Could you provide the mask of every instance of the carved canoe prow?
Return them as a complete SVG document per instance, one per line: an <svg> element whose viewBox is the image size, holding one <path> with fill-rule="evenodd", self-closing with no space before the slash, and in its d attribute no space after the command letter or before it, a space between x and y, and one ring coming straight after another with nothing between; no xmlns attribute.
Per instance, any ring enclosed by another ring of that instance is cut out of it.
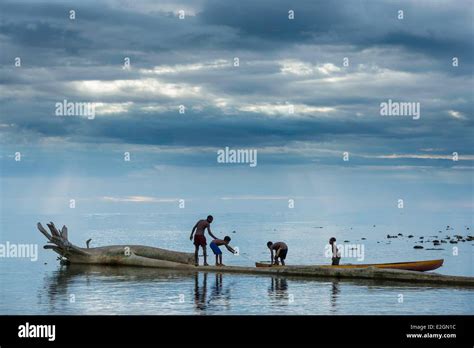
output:
<svg viewBox="0 0 474 348"><path fill-rule="evenodd" d="M178 252L154 247L139 245L116 245L91 248L81 248L71 243L68 238L68 230L65 225L59 231L51 221L48 225L49 233L39 222L37 225L38 229L48 240L48 244L43 247L46 249L51 249L60 255L62 261L71 263L88 264L97 264L120 265L150 267L157 267L174 268L187 267L194 263L194 255L191 253Z"/></svg>

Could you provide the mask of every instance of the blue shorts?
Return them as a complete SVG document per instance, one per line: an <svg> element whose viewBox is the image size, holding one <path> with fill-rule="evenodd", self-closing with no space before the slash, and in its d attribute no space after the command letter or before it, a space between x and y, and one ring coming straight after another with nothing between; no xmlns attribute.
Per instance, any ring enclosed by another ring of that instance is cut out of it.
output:
<svg viewBox="0 0 474 348"><path fill-rule="evenodd" d="M221 255L222 253L222 252L219 247L220 246L218 246L213 242L210 243L210 248L211 248L215 255Z"/></svg>

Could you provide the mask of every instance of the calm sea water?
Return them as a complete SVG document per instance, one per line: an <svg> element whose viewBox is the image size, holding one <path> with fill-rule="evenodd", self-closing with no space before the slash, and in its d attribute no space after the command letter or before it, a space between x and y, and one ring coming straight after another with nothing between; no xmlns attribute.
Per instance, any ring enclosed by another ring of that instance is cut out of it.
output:
<svg viewBox="0 0 474 348"><path fill-rule="evenodd" d="M1 221L1 243L39 243L39 261L33 262L27 259L0 258L0 314L273 314L474 314L474 291L466 288L413 285L393 282L289 278L230 274L185 272L125 267L82 266L60 266L53 251L41 249L45 239L36 229L35 222L54 220L58 226L67 221L71 241L80 246L85 244L85 240L92 238L91 246L114 244L142 244L184 251L194 250L188 237L197 215L169 214L84 214L80 216L28 216L4 217ZM432 243L423 243L423 250L412 249L421 235L426 240L457 234L464 235L471 234L465 224L452 225L452 230L433 222L411 228L400 221L391 225L332 225L326 221L314 221L287 215L225 214L217 217L213 230L218 236L231 235L233 246L240 247L240 257L224 252L224 263L231 265L252 265L255 261L269 259L265 244L269 239L286 241L289 245L288 264L318 264L329 263L324 254L324 248L330 236L336 236L341 243L345 240L364 246L364 260L344 259L348 263L389 262L444 258L445 264L438 273L474 276L472 242L453 244L446 243L434 248L444 250L425 250L432 247ZM395 235L399 233L404 235L393 239L387 239L386 234Z"/></svg>

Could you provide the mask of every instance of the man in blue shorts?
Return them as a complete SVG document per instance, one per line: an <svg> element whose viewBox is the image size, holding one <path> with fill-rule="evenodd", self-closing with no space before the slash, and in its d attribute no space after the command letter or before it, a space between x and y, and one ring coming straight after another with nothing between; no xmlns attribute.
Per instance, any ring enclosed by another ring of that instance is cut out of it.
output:
<svg viewBox="0 0 474 348"><path fill-rule="evenodd" d="M216 266L224 266L222 262L222 252L219 247L220 246L224 245L227 249L227 250L235 254L236 252L232 247L228 245L231 240L230 236L225 236L224 240L219 239L215 239L210 243L210 247L213 252L214 252L216 259Z"/></svg>

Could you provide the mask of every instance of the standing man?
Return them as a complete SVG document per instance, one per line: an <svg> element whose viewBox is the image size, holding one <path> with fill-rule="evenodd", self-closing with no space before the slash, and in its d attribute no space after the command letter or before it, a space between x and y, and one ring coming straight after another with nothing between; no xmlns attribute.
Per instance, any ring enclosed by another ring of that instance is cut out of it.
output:
<svg viewBox="0 0 474 348"><path fill-rule="evenodd" d="M283 242L278 242L274 243L270 241L267 243L267 247L271 250L271 262L275 265L279 265L279 263L278 259L280 259L282 265L284 266L288 250L288 246ZM275 251L275 256L274 254Z"/></svg>
<svg viewBox="0 0 474 348"><path fill-rule="evenodd" d="M199 264L199 246L201 246L203 250L204 260L204 266L208 266L207 260L207 256L206 245L207 245L205 235L205 229L207 229L209 234L213 239L218 239L211 233L210 225L213 220L213 216L209 215L206 220L199 220L193 228L190 236L190 240L193 240L193 235L195 231L194 239L195 251L195 265L198 266Z"/></svg>
<svg viewBox="0 0 474 348"><path fill-rule="evenodd" d="M336 239L335 237L331 237L329 241L330 246L331 244L332 252L332 265L339 265L340 260L341 258L341 254L336 245Z"/></svg>

